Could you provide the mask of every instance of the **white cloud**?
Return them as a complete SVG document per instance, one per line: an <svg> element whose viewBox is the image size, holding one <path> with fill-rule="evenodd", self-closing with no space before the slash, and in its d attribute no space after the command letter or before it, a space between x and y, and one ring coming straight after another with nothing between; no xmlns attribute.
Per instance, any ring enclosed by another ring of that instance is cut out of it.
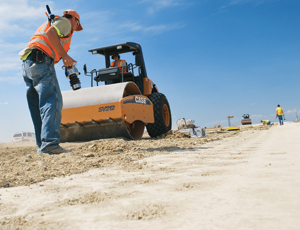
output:
<svg viewBox="0 0 300 230"><path fill-rule="evenodd" d="M171 6L178 5L183 1L177 0L143 0L138 3L152 3L150 4L160 6L162 7L166 7Z"/></svg>
<svg viewBox="0 0 300 230"><path fill-rule="evenodd" d="M185 26L182 24L167 24L163 25L156 25L144 28L144 31L150 33L148 32L153 33L161 33L172 30L180 29Z"/></svg>
<svg viewBox="0 0 300 230"><path fill-rule="evenodd" d="M10 103L7 102L0 102L0 105L6 105Z"/></svg>
<svg viewBox="0 0 300 230"><path fill-rule="evenodd" d="M2 60L0 59L0 66L1 72L13 70L21 69L21 62L19 58L19 60L17 59L12 59L11 61L5 60L5 62L1 62Z"/></svg>
<svg viewBox="0 0 300 230"><path fill-rule="evenodd" d="M45 1L41 1L31 0L32 1L24 0L12 0L8 1L1 1L0 6L0 15L2 15L1 19L0 28L1 31L5 31L5 36L20 36L20 34L27 33L25 29L36 23L35 20L44 19L46 20L46 17L44 13L46 10L45 5L46 5ZM50 2L46 2L49 4Z"/></svg>
<svg viewBox="0 0 300 230"><path fill-rule="evenodd" d="M4 42L0 41L0 56L4 57L4 54L7 55L7 53L18 51L19 51L25 47L26 47L27 43L26 42L22 43L14 43L8 42L10 41Z"/></svg>
<svg viewBox="0 0 300 230"><path fill-rule="evenodd" d="M46 10L46 2L49 4L53 3L48 1L26 0L11 0L9 1L1 1L0 6L0 14L3 15L7 15L9 12L9 17L5 17L1 18L1 20L8 21L12 21L29 20L41 17L41 12L47 11Z"/></svg>
<svg viewBox="0 0 300 230"><path fill-rule="evenodd" d="M8 42L7 47L2 47L3 44L0 44L0 69L1 77L3 77L3 74L8 71L17 71L21 72L21 61L18 55L19 51L25 47L27 45L25 44L22 45L18 44L17 43L15 47L11 46Z"/></svg>
<svg viewBox="0 0 300 230"><path fill-rule="evenodd" d="M260 118L264 116L261 114L257 114L255 115L255 114L250 116L253 118Z"/></svg>
<svg viewBox="0 0 300 230"><path fill-rule="evenodd" d="M224 123L227 127L228 125L228 120L219 120L214 122L208 123L207 122L204 126L206 127L210 127L219 125L223 125L224 127Z"/></svg>
<svg viewBox="0 0 300 230"><path fill-rule="evenodd" d="M20 69L19 71L15 71L13 74L9 73L5 74L1 73L0 79L0 83L6 83L19 84L24 83L24 80L22 75L21 64L19 68Z"/></svg>
<svg viewBox="0 0 300 230"><path fill-rule="evenodd" d="M298 109L294 109L293 110L289 110L285 113L287 114L300 112L296 110Z"/></svg>
<svg viewBox="0 0 300 230"><path fill-rule="evenodd" d="M140 1L140 3L149 3L152 5L147 8L147 12L150 14L152 14L156 13L156 12L166 8L177 6L182 6L183 4L187 4L184 1L180 0L142 0L144 1Z"/></svg>
<svg viewBox="0 0 300 230"><path fill-rule="evenodd" d="M16 77L0 77L0 82L4 83L8 83L19 84L25 81L23 79L20 73L20 76Z"/></svg>
<svg viewBox="0 0 300 230"><path fill-rule="evenodd" d="M247 4L247 3L257 6L261 5L265 3L271 2L272 3L276 1L280 1L278 0L231 0L227 5L223 5L219 8L217 13L216 13L213 15L219 14L225 12L227 12L229 7L232 6Z"/></svg>
<svg viewBox="0 0 300 230"><path fill-rule="evenodd" d="M120 28L129 28L125 30L128 31L126 30L136 31L140 31L145 33L158 34L173 30L180 29L185 26L185 25L177 23L178 24L166 24L147 26L149 27L140 24L138 23L128 23L120 25Z"/></svg>
<svg viewBox="0 0 300 230"><path fill-rule="evenodd" d="M41 23L47 20L47 18L44 12L46 11L46 4L52 4L52 1L22 0L12 0L8 1L0 1L0 12L1 18L0 29L2 32L0 40L0 83L20 83L23 81L21 67L21 61L19 58L18 54L25 46L26 48L27 43L34 32Z"/></svg>
<svg viewBox="0 0 300 230"><path fill-rule="evenodd" d="M98 41L104 40L106 41L115 39L117 37L122 37L126 36L128 40L134 40L140 35L138 32L148 35L155 35L164 33L170 31L174 30L178 30L186 26L182 23L167 24L149 25L144 25L139 22L132 22L130 21L121 23L113 21L110 21L111 15L108 17L110 18L104 17L102 22L97 20L92 22L92 24L87 25L85 28L86 33L90 33L94 35L94 36L88 38L88 44ZM95 31L95 27L99 28ZM105 33L101 32L105 30ZM130 36L130 39L127 37ZM128 33L133 32L135 33Z"/></svg>
<svg viewBox="0 0 300 230"><path fill-rule="evenodd" d="M252 3L256 5L260 5L266 2L274 2L274 0L231 0L229 4L230 5L244 4L248 3Z"/></svg>
<svg viewBox="0 0 300 230"><path fill-rule="evenodd" d="M234 5L242 3L245 3L250 1L252 0L231 0L229 4L230 5Z"/></svg>
<svg viewBox="0 0 300 230"><path fill-rule="evenodd" d="M107 40L112 40L112 38L118 37L122 31L122 28L120 28L120 22L114 20L119 17L117 17L117 12L103 11L93 11L95 12L90 12L87 14L81 15L81 22L84 28L84 33L92 35L93 36L88 36L87 39L86 44L90 44L96 41Z"/></svg>

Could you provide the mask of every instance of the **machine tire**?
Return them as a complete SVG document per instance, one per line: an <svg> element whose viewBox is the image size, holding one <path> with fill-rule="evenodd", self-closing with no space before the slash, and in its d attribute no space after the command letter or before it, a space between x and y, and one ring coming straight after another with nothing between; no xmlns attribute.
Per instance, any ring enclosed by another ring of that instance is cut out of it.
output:
<svg viewBox="0 0 300 230"><path fill-rule="evenodd" d="M168 132L171 128L172 123L171 116L171 112L169 104L167 99L164 94L160 93L153 93L147 97L152 101L153 105L154 119L154 123L150 123L146 126L149 136L153 138L159 136Z"/></svg>

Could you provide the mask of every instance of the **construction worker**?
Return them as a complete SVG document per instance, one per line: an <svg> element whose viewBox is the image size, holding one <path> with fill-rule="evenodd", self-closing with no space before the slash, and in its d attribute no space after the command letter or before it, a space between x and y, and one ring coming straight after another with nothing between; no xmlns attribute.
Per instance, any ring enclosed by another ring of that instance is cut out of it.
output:
<svg viewBox="0 0 300 230"><path fill-rule="evenodd" d="M123 71L124 73L127 72L127 64L125 60L121 60L120 57L121 56L117 53L116 53L112 55L112 59L115 61L112 62L110 67L121 67L119 68L122 74Z"/></svg>
<svg viewBox="0 0 300 230"><path fill-rule="evenodd" d="M260 122L264 123L262 124L263 126L268 125L272 124L271 123L270 120L261 120Z"/></svg>
<svg viewBox="0 0 300 230"><path fill-rule="evenodd" d="M276 110L276 118L277 116L279 120L279 124L282 125L283 125L283 117L285 121L285 118L283 110L278 103Z"/></svg>
<svg viewBox="0 0 300 230"><path fill-rule="evenodd" d="M22 66L22 74L27 87L27 99L29 108L34 126L36 138L36 143L38 147L38 153L59 154L71 151L63 149L59 145L60 131L62 104L62 97L55 70L54 65L58 63L61 58L65 67L71 67L76 61L67 54L70 47L72 36L74 31L80 31L83 29L80 23L80 17L76 11L72 10L65 10L62 17L57 16L51 21L50 19L40 26L31 39L26 48L18 54L23 61Z"/></svg>

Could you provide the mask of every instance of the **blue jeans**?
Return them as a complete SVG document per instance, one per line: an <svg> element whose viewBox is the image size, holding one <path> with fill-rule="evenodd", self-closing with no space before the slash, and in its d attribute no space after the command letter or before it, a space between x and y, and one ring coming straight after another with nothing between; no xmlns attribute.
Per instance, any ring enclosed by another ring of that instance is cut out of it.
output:
<svg viewBox="0 0 300 230"><path fill-rule="evenodd" d="M38 147L38 153L45 152L55 148L59 147L61 117L62 105L62 97L59 85L57 79L53 60L45 55L44 58L44 63L38 63L32 60L30 55L22 64L23 77L27 87L27 99L29 108L34 126L36 139L36 143Z"/></svg>
<svg viewBox="0 0 300 230"><path fill-rule="evenodd" d="M278 115L279 123L281 125L283 125L283 115Z"/></svg>

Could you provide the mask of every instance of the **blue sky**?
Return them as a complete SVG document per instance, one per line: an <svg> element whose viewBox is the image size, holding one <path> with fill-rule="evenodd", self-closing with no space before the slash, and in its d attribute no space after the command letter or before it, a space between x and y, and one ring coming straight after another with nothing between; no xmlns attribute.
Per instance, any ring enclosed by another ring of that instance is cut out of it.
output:
<svg viewBox="0 0 300 230"><path fill-rule="evenodd" d="M87 50L94 48L131 41L142 45L148 76L168 98L171 108L174 129L176 129L176 121L181 118L194 119L196 125L203 127L212 127L216 125L227 126L227 115L235 116L231 121L231 125L239 125L243 114L248 112L254 123L259 123L261 119L275 120L275 110L278 103L282 106L288 121L296 120L296 113L300 115L299 93L300 79L300 1L296 0L151 0L103 1L99 0L79 1L60 1L13 0L0 2L0 55L0 141L10 141L14 132L25 131L34 131L25 96L26 90L21 71L21 62L18 57L18 52L24 48L37 28L47 19L45 13L47 3L51 8L52 12L60 16L65 9L74 9L80 14L83 31L74 33L69 55L78 61L77 67L81 72L85 62L89 70L104 68L104 58L99 55L93 55ZM70 90L69 83L61 68L63 64L58 62L56 69L61 91ZM82 74L80 78L83 88L90 87L90 79ZM128 62L132 57L123 56Z"/></svg>

